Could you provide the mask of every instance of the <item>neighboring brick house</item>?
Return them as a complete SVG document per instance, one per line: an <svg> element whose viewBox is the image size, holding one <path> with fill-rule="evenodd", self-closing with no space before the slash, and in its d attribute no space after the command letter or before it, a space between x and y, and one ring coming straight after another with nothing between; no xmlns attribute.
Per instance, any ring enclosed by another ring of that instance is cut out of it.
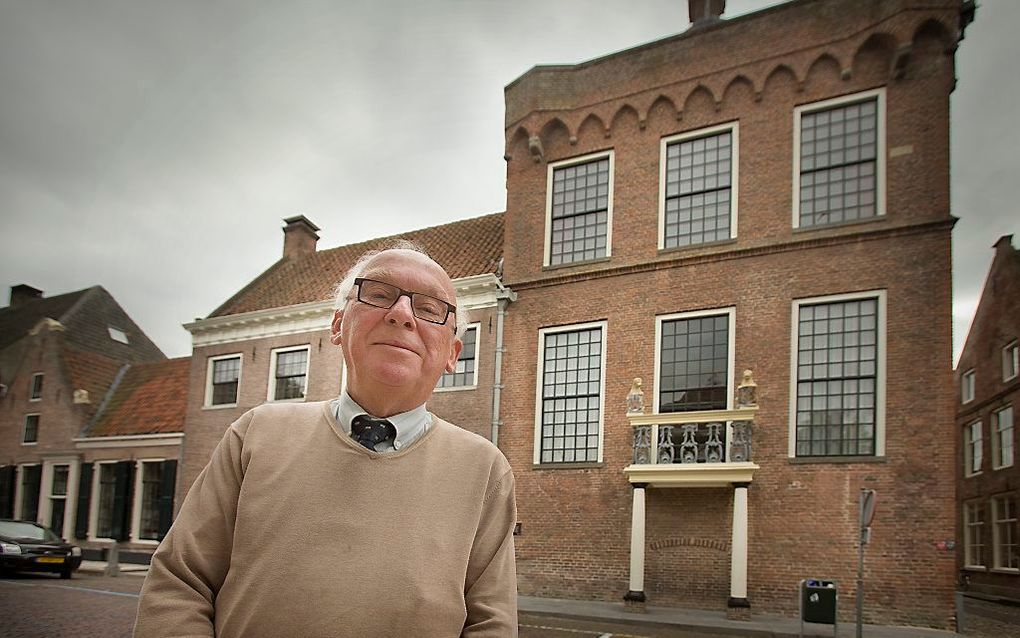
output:
<svg viewBox="0 0 1020 638"><path fill-rule="evenodd" d="M184 383L174 384L188 364L186 359L169 361L104 289L98 286L49 298L36 289L21 284L12 288L10 305L0 310L0 368L5 387L0 403L0 516L34 520L49 526L64 537L81 539L86 548L100 549L119 539L143 548L154 545L166 528L152 534L137 518L151 514L151 502L142 496L153 474L144 464L152 459L178 460L183 428ZM119 407L135 393L143 378L150 387L143 410L137 403L127 412ZM106 486L113 478L109 470L99 470L97 481L92 481L94 463L121 461L115 485ZM172 492L162 496L172 502Z"/></svg>
<svg viewBox="0 0 1020 638"><path fill-rule="evenodd" d="M699 18L687 32L579 64L535 67L506 87L507 200L503 280L518 296L507 317L501 445L515 470L521 534L516 538L520 594L686 606L796 614L800 578L838 580L844 621L854 614L860 489L877 489L879 503L867 552L865 621L947 627L953 612L954 467L949 170L949 99L955 83L953 55L974 5L950 0L798 0L728 20L717 17L724 2L690 1L691 15ZM733 400L744 369L753 369L759 406L741 409ZM646 415L627 417L627 399L633 377L643 377Z"/></svg>
<svg viewBox="0 0 1020 638"><path fill-rule="evenodd" d="M428 407L435 413L487 438L493 435L494 373L499 354L496 345L500 326L501 286L502 214L494 214L380 239L317 251L318 228L302 215L286 219L283 257L207 317L186 325L193 338L183 466L177 485L182 498L204 466L227 427L247 410L264 402L325 400L337 397L344 382L341 350L330 343L330 326L334 311L333 289L361 254L401 238L417 242L444 266L454 280L458 308L466 314L468 323L457 373L444 375Z"/></svg>
<svg viewBox="0 0 1020 638"><path fill-rule="evenodd" d="M956 370L957 391L956 396L957 458L957 537L961 542L957 553L962 582L972 591L1020 601L1020 532L1017 509L1020 504L1020 461L1015 448L1016 414L1020 407L1020 352L1020 252L1012 246L1012 236L1003 236L995 244L995 255Z"/></svg>

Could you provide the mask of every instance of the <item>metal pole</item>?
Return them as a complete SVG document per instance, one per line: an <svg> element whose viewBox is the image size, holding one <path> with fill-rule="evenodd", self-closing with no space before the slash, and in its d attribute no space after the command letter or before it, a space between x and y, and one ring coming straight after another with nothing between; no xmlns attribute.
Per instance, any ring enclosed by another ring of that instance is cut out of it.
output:
<svg viewBox="0 0 1020 638"><path fill-rule="evenodd" d="M857 581L856 610L856 638L862 638L863 595L863 578L864 556L864 532L862 529L859 533L858 568Z"/></svg>

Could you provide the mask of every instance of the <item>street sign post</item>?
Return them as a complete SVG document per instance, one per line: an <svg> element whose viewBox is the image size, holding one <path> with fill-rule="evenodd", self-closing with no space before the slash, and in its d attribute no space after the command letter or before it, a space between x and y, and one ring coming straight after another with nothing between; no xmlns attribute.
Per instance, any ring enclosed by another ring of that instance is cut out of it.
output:
<svg viewBox="0 0 1020 638"><path fill-rule="evenodd" d="M864 596L863 583L864 555L864 546L871 541L871 525L874 517L877 497L874 489L862 488L860 492L859 511L858 550L858 567L856 601L856 638L862 638L863 596Z"/></svg>

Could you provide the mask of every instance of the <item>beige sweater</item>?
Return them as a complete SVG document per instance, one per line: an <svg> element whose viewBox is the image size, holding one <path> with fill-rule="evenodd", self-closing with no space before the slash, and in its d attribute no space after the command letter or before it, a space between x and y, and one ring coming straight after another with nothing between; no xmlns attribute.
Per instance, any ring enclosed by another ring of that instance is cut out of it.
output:
<svg viewBox="0 0 1020 638"><path fill-rule="evenodd" d="M336 431L327 403L261 405L231 425L187 496L172 527L155 554L141 593L135 637L179 636L264 637L504 637L517 635L515 562L512 532L516 518L513 475L504 456L487 440L436 418L425 435L402 451L386 454L371 452Z"/></svg>

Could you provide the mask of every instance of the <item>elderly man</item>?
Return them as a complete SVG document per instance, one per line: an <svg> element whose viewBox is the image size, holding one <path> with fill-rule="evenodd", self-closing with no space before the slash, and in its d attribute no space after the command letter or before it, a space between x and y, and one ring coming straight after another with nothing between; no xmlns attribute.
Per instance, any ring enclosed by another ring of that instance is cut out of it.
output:
<svg viewBox="0 0 1020 638"><path fill-rule="evenodd" d="M512 533L515 521L514 480L507 460L490 442L427 413L425 404L443 371L453 371L460 351L454 290L445 270L420 251L403 247L363 256L339 286L331 341L342 348L348 372L347 391L333 402L269 404L254 408L231 425L188 494L170 532L155 553L142 591L134 636L309 637L504 637L517 635L515 563Z"/></svg>

